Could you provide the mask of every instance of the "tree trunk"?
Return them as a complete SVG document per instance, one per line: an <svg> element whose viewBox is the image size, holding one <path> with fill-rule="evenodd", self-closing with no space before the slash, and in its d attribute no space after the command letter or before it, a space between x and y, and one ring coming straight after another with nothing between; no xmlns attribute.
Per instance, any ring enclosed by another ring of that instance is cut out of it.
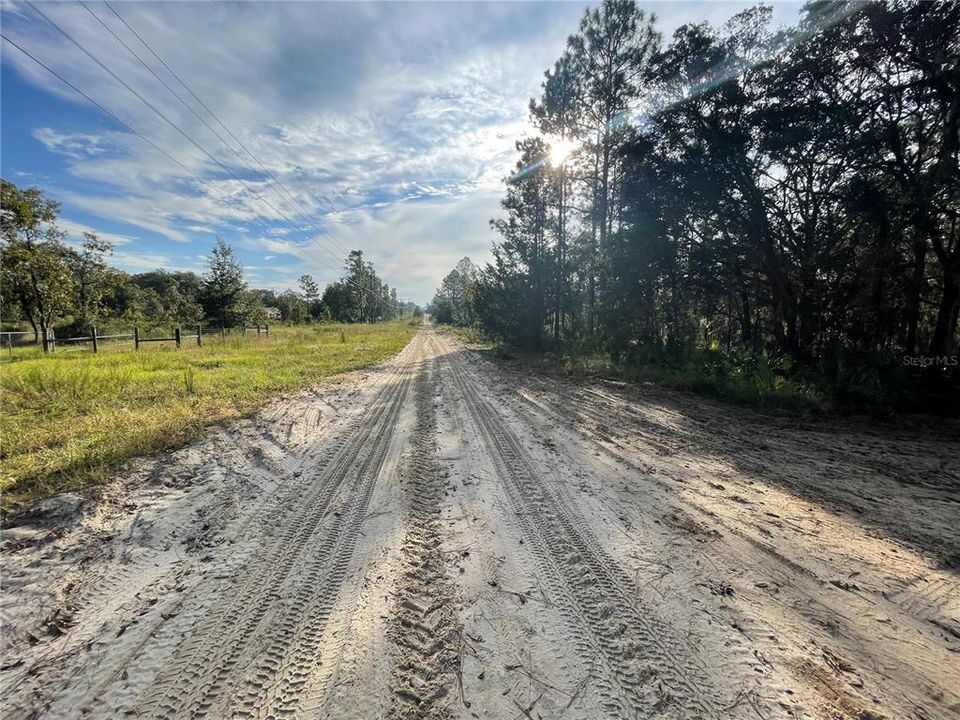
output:
<svg viewBox="0 0 960 720"><path fill-rule="evenodd" d="M562 164L559 172L560 184L558 214L557 257L556 286L553 331L553 340L555 344L559 344L561 328L561 317L563 310L565 287L564 254L566 229L565 224L565 186L566 180L565 165Z"/></svg>
<svg viewBox="0 0 960 720"><path fill-rule="evenodd" d="M740 303L741 307L739 317L741 343L748 348L752 345L753 337L753 329L750 298L746 287L742 287L740 294Z"/></svg>
<svg viewBox="0 0 960 720"><path fill-rule="evenodd" d="M920 318L921 298L924 282L926 259L928 246L925 240L920 240L913 243L913 268L908 290L906 314L907 318L907 335L905 344L907 352L916 354L919 350L919 333L918 329Z"/></svg>
<svg viewBox="0 0 960 720"><path fill-rule="evenodd" d="M783 262L775 244L761 194L743 160L740 169L740 185L746 201L748 216L746 232L752 246L759 250L766 262L766 270L771 292L772 330L780 349L796 358L798 350L795 303L793 299L793 290L787 277Z"/></svg>
<svg viewBox="0 0 960 720"><path fill-rule="evenodd" d="M39 330L36 322L33 316L33 313L26 313L29 324L30 323L34 336L34 343L38 343L40 338L39 335Z"/></svg>
<svg viewBox="0 0 960 720"><path fill-rule="evenodd" d="M46 343L47 333L53 313L44 301L44 297L40 289L36 275L31 268L30 275L33 292L33 300L36 312L40 325L41 334L44 344L44 352L47 348Z"/></svg>
<svg viewBox="0 0 960 720"><path fill-rule="evenodd" d="M542 342L545 307L543 280L543 271L544 249L546 241L546 204L545 200L538 211L538 227L534 237L535 267L534 279L535 285L535 299L534 304L535 320L534 329L535 335L534 341L536 352L542 351Z"/></svg>
<svg viewBox="0 0 960 720"><path fill-rule="evenodd" d="M948 265L944 266L944 285L935 326L929 349L929 355L936 357L948 356L953 353L958 320L958 310L960 310L960 255Z"/></svg>
<svg viewBox="0 0 960 720"><path fill-rule="evenodd" d="M40 318L40 329L42 341L42 348L44 353L48 352L49 348L48 342L49 340L49 325L45 318L42 315Z"/></svg>
<svg viewBox="0 0 960 720"><path fill-rule="evenodd" d="M943 292L928 354L935 356L945 356L953 353L960 303L960 250L952 247L952 254L945 245L929 208L921 205L922 209L918 216L943 270ZM960 96L953 91L949 96L947 112L942 127L941 143L937 162L930 175L931 187L944 187L957 174L956 160L960 136L957 129L960 124Z"/></svg>
<svg viewBox="0 0 960 720"><path fill-rule="evenodd" d="M599 247L594 247L592 262L594 270L591 276L591 335L596 331L594 318L595 314L597 277L600 266L597 258L608 250L609 228L609 184L610 162L610 152L609 131L603 136L603 145L600 188L599 217L600 232Z"/></svg>

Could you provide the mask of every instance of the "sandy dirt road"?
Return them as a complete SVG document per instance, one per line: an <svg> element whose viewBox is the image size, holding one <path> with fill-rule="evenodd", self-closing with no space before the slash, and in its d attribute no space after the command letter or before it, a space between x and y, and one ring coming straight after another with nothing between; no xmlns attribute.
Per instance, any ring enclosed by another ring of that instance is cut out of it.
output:
<svg viewBox="0 0 960 720"><path fill-rule="evenodd" d="M4 718L855 718L960 718L960 443L914 433L759 414L656 388L544 378L489 362L426 326L397 358L375 370L347 375L311 392L283 400L176 453L144 462L109 486L98 504L55 498L3 534L2 714Z"/></svg>

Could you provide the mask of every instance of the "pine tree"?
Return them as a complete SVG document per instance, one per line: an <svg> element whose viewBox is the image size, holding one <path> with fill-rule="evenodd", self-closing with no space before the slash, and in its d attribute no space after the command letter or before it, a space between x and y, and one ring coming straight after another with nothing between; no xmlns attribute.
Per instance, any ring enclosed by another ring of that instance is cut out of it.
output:
<svg viewBox="0 0 960 720"><path fill-rule="evenodd" d="M205 310L209 317L219 322L224 329L245 321L248 310L248 292L242 269L230 245L218 238L208 262L208 268L203 279L203 291Z"/></svg>

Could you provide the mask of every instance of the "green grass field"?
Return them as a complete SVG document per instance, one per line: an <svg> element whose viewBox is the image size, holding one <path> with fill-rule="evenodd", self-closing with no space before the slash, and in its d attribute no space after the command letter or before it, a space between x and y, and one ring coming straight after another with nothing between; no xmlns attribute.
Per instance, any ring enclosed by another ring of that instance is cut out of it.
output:
<svg viewBox="0 0 960 720"><path fill-rule="evenodd" d="M405 320L375 325L333 325L271 328L270 338L205 336L202 349L186 338L180 351L168 344L146 344L138 351L105 348L97 355L87 352L60 352L44 358L35 348L15 349L13 362L5 355L0 370L0 487L3 510L62 491L76 489L104 481L122 460L177 447L199 436L212 423L249 414L277 395L306 388L331 375L376 364L400 351L418 329Z"/></svg>

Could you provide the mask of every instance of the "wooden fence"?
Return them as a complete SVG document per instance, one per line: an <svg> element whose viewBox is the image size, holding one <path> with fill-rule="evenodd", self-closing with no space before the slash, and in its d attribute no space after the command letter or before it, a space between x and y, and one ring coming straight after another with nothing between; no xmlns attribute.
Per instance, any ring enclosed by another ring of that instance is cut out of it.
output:
<svg viewBox="0 0 960 720"><path fill-rule="evenodd" d="M32 341L24 341L22 336L28 336L34 334L29 331L24 332L18 331L0 331L0 346L7 349L11 360L13 357L13 348L16 341L16 345L30 344ZM14 341L14 336L19 336L18 340Z"/></svg>
<svg viewBox="0 0 960 720"><path fill-rule="evenodd" d="M132 333L103 335L98 333L95 326L91 327L89 335L64 338L58 338L53 330L42 332L40 336L40 342L43 353L47 354L57 352L59 346L77 345L63 348L64 352L89 350L98 353L104 341L132 341L134 350L139 351L142 344L157 342L173 342L178 349L186 342L195 342L198 347L202 347L204 335L218 334L225 340L227 335L237 331L244 336L255 329L257 337L269 338L269 325L259 325L248 327L243 325L239 328L223 328L196 326L195 330L185 333L180 327L176 327L172 337L147 337L142 334L139 327L134 327ZM0 341L7 347L10 358L13 359L14 336L28 336L31 332L14 332L2 331L0 335ZM24 344L21 339L17 344Z"/></svg>

